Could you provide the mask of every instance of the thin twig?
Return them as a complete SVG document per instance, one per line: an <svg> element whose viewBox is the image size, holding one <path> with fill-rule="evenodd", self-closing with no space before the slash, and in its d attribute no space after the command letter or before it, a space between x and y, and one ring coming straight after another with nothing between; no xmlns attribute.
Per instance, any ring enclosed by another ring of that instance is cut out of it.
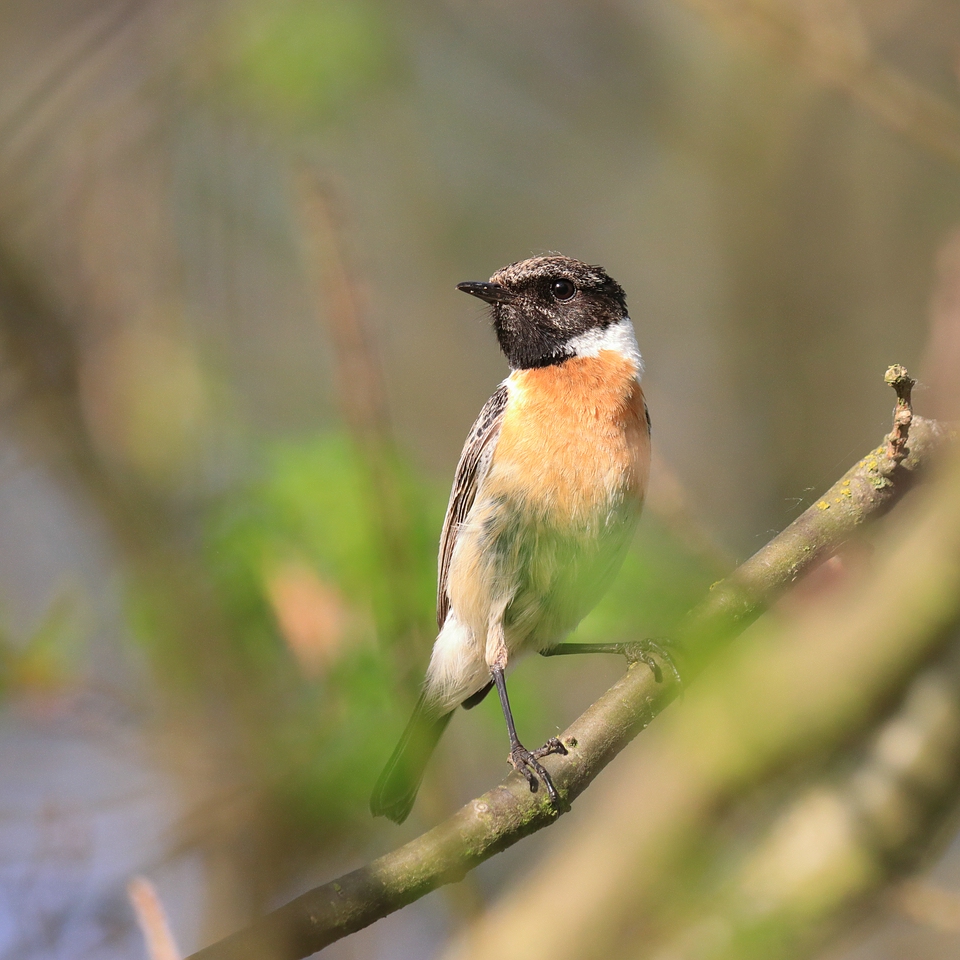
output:
<svg viewBox="0 0 960 960"><path fill-rule="evenodd" d="M179 951L171 931L165 911L154 884L144 876L136 876L127 884L127 893L146 943L149 960L181 960L182 955Z"/></svg>
<svg viewBox="0 0 960 960"><path fill-rule="evenodd" d="M886 372L884 381L895 389L897 396L897 402L894 413L893 428L887 439L887 455L890 460L900 462L905 455L905 448L913 415L911 401L911 393L916 381L909 376L905 367L899 364L893 364Z"/></svg>
<svg viewBox="0 0 960 960"><path fill-rule="evenodd" d="M419 838L365 866L303 895L236 934L193 954L190 960L300 959L404 906L445 883L454 882L483 861L554 821L559 815L540 794L532 794L519 774L511 774L501 783ZM908 455L899 463L888 463L880 446L861 460L813 506L713 591L692 614L678 639L695 646L731 632L756 612L760 603L772 598L847 539L859 525L885 511L902 496L942 442L945 432L934 421L914 418ZM570 748L569 757L549 759L553 779L567 804L577 798L616 754L676 697L677 684L669 679L658 685L645 665L632 665L623 677L566 730L562 739Z"/></svg>
<svg viewBox="0 0 960 960"><path fill-rule="evenodd" d="M420 658L409 655L419 636L414 584L416 566L412 552L411 522L403 491L388 417L382 371L369 330L362 293L349 264L342 200L329 182L308 169L302 169L298 179L298 198L303 220L308 273L312 275L318 314L324 318L334 357L339 401L344 422L362 461L370 486L368 498L380 534L392 620L387 629L387 641L398 646L397 673L410 689L420 680L411 671Z"/></svg>
<svg viewBox="0 0 960 960"><path fill-rule="evenodd" d="M0 144L9 145L28 120L34 117L44 105L65 87L72 77L112 40L126 28L146 6L140 0L118 3L113 9L104 12L98 7L95 15L99 22L91 25L84 24L84 28L89 28L90 32L78 41L75 49L70 51L49 69L36 88L27 94L15 107L12 113L0 121Z"/></svg>
<svg viewBox="0 0 960 960"><path fill-rule="evenodd" d="M392 446L381 368L372 344L364 307L364 299L348 262L343 202L330 183L305 168L299 173L297 197L302 214L308 260L307 269L314 279L314 291L318 314L322 316L333 348L337 386L342 414L351 432L360 443L379 449Z"/></svg>

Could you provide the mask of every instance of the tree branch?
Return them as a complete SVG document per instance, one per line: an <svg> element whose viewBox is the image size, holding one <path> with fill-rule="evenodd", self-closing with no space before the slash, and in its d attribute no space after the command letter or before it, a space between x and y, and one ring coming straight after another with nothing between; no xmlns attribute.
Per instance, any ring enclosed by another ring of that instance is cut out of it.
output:
<svg viewBox="0 0 960 960"><path fill-rule="evenodd" d="M239 932L192 955L188 960L298 960L410 903L443 884L454 882L485 860L554 821L559 816L541 794L530 794L526 781L514 772L497 786L415 840L361 868L310 891ZM715 588L687 619L678 639L696 655L707 643L728 637L765 603L835 550L864 522L881 514L902 496L945 438L946 431L935 422L914 416L902 461L888 459L883 445L871 451L792 524ZM624 676L570 726L562 738L570 750L569 755L548 760L556 786L567 804L580 795L612 758L676 696L677 684L669 679L656 685L647 666L631 665ZM688 678L697 665L688 666Z"/></svg>
<svg viewBox="0 0 960 960"><path fill-rule="evenodd" d="M747 851L739 855L726 846L712 856L725 858L725 869L714 871L722 882L708 885L684 909L684 919L663 941L647 937L634 956L668 956L676 960L743 960L756 955L751 948L758 942L776 942L782 953L818 943L834 927L838 914L877 890L893 876L917 865L952 812L960 777L960 651L955 647L913 679L894 713L877 727L852 768L835 769L786 802ZM929 903L932 897L913 888L909 903Z"/></svg>
<svg viewBox="0 0 960 960"><path fill-rule="evenodd" d="M886 439L886 454L889 459L896 462L902 460L912 418L911 393L917 381L910 377L903 365L895 364L887 369L885 376L885 382L893 387L897 395L897 402L894 413L893 429Z"/></svg>
<svg viewBox="0 0 960 960"><path fill-rule="evenodd" d="M650 951L650 926L663 919L655 907L669 897L667 916L680 905L667 891L690 891L681 884L683 865L707 854L711 829L733 799L791 767L828 756L885 709L922 663L954 637L960 622L960 458L951 455L952 464L882 531L868 576L852 576L844 587L809 602L789 616L765 616L710 664L680 710L671 711L618 768L618 775L596 792L590 815L488 911L444 954L444 960L527 960L534 955L559 960L593 960L661 955ZM807 843L797 856L820 855L823 847ZM754 937L751 945L761 952L777 942Z"/></svg>

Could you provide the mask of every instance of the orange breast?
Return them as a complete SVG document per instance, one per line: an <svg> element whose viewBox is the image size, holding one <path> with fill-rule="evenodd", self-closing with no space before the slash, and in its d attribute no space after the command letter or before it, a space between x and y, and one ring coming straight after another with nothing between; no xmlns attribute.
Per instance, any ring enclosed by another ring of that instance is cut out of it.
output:
<svg viewBox="0 0 960 960"><path fill-rule="evenodd" d="M643 499L649 469L650 443L644 398L633 363L614 351L601 351L596 357L572 358L562 364L515 372L508 380L510 396L485 493L496 496L500 494L525 500L529 508L562 521L589 521L617 505Z"/></svg>

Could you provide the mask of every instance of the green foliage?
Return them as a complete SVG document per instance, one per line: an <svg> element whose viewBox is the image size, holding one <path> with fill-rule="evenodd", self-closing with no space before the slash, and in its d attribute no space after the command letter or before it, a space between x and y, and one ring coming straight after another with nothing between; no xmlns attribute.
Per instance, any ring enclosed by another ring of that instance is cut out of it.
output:
<svg viewBox="0 0 960 960"><path fill-rule="evenodd" d="M280 0L274 4L249 0L226 22L216 38L213 56L219 65L213 81L219 93L271 121L306 121L327 120L382 83L390 74L395 58L382 13L376 5L362 0Z"/></svg>
<svg viewBox="0 0 960 960"><path fill-rule="evenodd" d="M716 575L701 558L692 553L656 515L647 512L642 519L637 536L620 572L606 595L582 623L577 632L577 640L607 642L645 637L670 637L675 635L678 622L703 596Z"/></svg>
<svg viewBox="0 0 960 960"><path fill-rule="evenodd" d="M349 440L341 434L329 434L311 440L278 443L267 452L260 480L227 502L211 523L207 564L218 585L220 594L241 629L264 610L264 576L271 569L290 562L305 563L342 595L345 603L370 620L381 636L396 619L390 580L394 574L383 540L369 475ZM401 462L393 462L391 479L400 492L414 569L403 569L405 581L413 586L413 600L420 620L426 625L432 617L435 588L435 551L429 532L434 525L428 518L427 499L418 483Z"/></svg>
<svg viewBox="0 0 960 960"><path fill-rule="evenodd" d="M436 540L443 508L400 461L384 453L381 468L387 472L408 549L401 570L386 545L381 506L369 465L344 434L334 433L271 444L263 450L255 479L229 494L207 515L201 548L177 570L168 562L148 569L131 591L131 618L168 693L188 710L230 718L217 731L233 741L219 746L239 763L230 773L256 792L264 828L274 831L284 856L308 855L315 845L341 842L352 827L369 828L368 796L376 775L390 748L383 731L399 729L411 705L399 678L420 653L417 637L433 636ZM209 631L195 621L198 609L212 617L217 629Z"/></svg>
<svg viewBox="0 0 960 960"><path fill-rule="evenodd" d="M273 785L274 823L292 839L352 822L368 825L367 797L378 767L385 759L382 730L395 726L409 706L398 685L392 647L399 645L398 656L413 656L412 638L389 635L398 620L391 583L396 574L385 546L368 469L349 440L339 433L277 444L266 453L260 479L225 502L211 522L205 561L235 641L233 652L250 687L237 696L258 698L253 745L262 775ZM278 627L277 597L271 598L271 579L290 569L314 576L316 587L338 607L338 621L313 669L301 659L298 669L291 642ZM400 463L393 463L391 479L398 491L411 548L402 579L421 627L426 631L433 614L435 550L428 532L439 525L439 504L430 512L422 487Z"/></svg>
<svg viewBox="0 0 960 960"><path fill-rule="evenodd" d="M74 605L62 597L52 603L36 630L23 642L17 642L5 632L0 632L0 700L8 696L43 694L60 690L75 678L76 630Z"/></svg>

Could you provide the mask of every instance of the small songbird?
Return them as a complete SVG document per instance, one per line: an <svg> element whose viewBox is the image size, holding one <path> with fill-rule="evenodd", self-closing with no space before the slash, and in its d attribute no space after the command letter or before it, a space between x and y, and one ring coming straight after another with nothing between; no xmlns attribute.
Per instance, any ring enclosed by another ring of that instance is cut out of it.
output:
<svg viewBox="0 0 960 960"><path fill-rule="evenodd" d="M568 751L556 737L532 752L518 740L505 685L505 668L521 653L628 652L650 664L659 680L659 668L647 649L624 650L637 645L562 643L606 590L621 565L641 511L650 463L650 421L640 381L643 365L622 288L600 268L557 254L516 262L496 272L488 282L462 282L457 288L491 304L495 333L512 371L485 405L468 436L458 464L440 540L437 616L439 631L415 712L377 783L371 801L371 811L401 823L411 811L428 759L457 706L474 707L496 686L510 738L510 761L536 791L540 780L556 806L560 798L540 758Z"/></svg>

